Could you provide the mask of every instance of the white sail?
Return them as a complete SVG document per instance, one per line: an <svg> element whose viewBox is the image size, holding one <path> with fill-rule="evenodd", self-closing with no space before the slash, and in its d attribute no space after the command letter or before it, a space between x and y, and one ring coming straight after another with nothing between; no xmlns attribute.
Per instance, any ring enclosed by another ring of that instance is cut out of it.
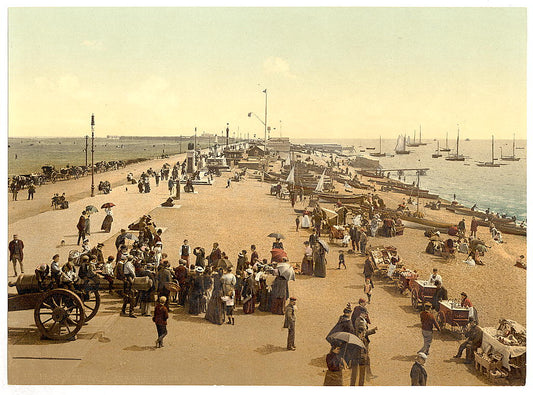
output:
<svg viewBox="0 0 533 395"><path fill-rule="evenodd" d="M289 174L286 180L286 182L290 184L294 184L295 182L294 174L295 170L294 165L291 169Z"/></svg>
<svg viewBox="0 0 533 395"><path fill-rule="evenodd" d="M401 135L399 135L397 139L396 148L395 146L395 150L397 153L400 149L401 151L401 144L403 144L403 139Z"/></svg>
<svg viewBox="0 0 533 395"><path fill-rule="evenodd" d="M289 166L290 164L291 166L291 160L290 155L291 157L290 153L288 153L286 158L285 161L285 165Z"/></svg>
<svg viewBox="0 0 533 395"><path fill-rule="evenodd" d="M411 144L410 136L407 136L407 144Z"/></svg>
<svg viewBox="0 0 533 395"><path fill-rule="evenodd" d="M323 190L325 174L325 169L321 176L315 189L315 192L322 192Z"/></svg>

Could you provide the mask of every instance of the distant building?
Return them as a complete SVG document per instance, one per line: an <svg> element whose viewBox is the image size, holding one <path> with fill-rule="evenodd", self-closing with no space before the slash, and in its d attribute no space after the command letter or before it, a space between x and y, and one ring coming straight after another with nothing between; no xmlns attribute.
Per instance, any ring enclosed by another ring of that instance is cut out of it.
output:
<svg viewBox="0 0 533 395"><path fill-rule="evenodd" d="M267 150L277 153L283 153L290 152L290 142L288 137L272 137L274 138L270 138L267 142Z"/></svg>
<svg viewBox="0 0 533 395"><path fill-rule="evenodd" d="M256 157L263 157L265 153L264 149L257 145L254 145L246 151L247 154L249 158Z"/></svg>
<svg viewBox="0 0 533 395"><path fill-rule="evenodd" d="M315 150L323 152L328 152L332 153L337 152L342 152L342 147L340 144L330 143L327 143L323 144L306 144L303 146L307 149L311 150Z"/></svg>
<svg viewBox="0 0 533 395"><path fill-rule="evenodd" d="M238 149L229 149L225 148L223 152L224 152L224 156L229 164L237 165L244 155L244 150Z"/></svg>

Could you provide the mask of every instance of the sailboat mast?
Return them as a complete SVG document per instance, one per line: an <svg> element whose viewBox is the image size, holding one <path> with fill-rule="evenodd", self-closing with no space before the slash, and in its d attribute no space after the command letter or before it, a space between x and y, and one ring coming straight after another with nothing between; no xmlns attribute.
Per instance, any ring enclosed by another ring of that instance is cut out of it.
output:
<svg viewBox="0 0 533 395"><path fill-rule="evenodd" d="M381 153L382 147L382 138L380 135L380 148L379 153Z"/></svg>
<svg viewBox="0 0 533 395"><path fill-rule="evenodd" d="M494 135L492 135L492 141L491 158L491 163L494 164Z"/></svg>
<svg viewBox="0 0 533 395"><path fill-rule="evenodd" d="M457 138L456 149L457 153L456 151L457 158L459 155L459 150L458 152L459 142L459 125L458 127L458 131Z"/></svg>
<svg viewBox="0 0 533 395"><path fill-rule="evenodd" d="M419 126L419 143L421 144L422 143L421 138L421 123Z"/></svg>
<svg viewBox="0 0 533 395"><path fill-rule="evenodd" d="M448 132L446 132L446 149L448 149Z"/></svg>
<svg viewBox="0 0 533 395"><path fill-rule="evenodd" d="M515 157L515 134L513 134L513 149L512 154L514 160Z"/></svg>

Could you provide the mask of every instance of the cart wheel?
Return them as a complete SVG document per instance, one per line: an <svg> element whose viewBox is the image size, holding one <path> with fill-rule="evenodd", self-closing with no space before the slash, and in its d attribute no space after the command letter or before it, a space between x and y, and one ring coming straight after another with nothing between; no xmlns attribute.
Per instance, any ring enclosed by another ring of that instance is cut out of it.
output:
<svg viewBox="0 0 533 395"><path fill-rule="evenodd" d="M75 336L83 326L85 319L83 304L79 297L74 293L65 289L54 289L43 294L36 305L34 312L34 320L40 332L43 336L53 340L68 340Z"/></svg>
<svg viewBox="0 0 533 395"><path fill-rule="evenodd" d="M411 302L414 309L417 310L419 309L419 305L418 296L416 290L413 290L411 293Z"/></svg>
<svg viewBox="0 0 533 395"><path fill-rule="evenodd" d="M438 316L437 314L436 320L438 324L441 329L445 329L444 328L446 324L446 318L444 312L440 311L439 311Z"/></svg>
<svg viewBox="0 0 533 395"><path fill-rule="evenodd" d="M88 290L87 294L81 293L80 298L82 301L84 310L86 315L85 318L85 322L87 322L95 316L98 311L100 304L100 295L98 290Z"/></svg>

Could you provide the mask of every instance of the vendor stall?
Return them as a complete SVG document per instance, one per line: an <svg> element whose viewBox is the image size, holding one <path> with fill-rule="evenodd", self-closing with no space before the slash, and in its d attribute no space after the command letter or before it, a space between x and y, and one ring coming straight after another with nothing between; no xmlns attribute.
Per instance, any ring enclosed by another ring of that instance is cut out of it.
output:
<svg viewBox="0 0 533 395"><path fill-rule="evenodd" d="M371 260L375 271L383 276L387 275L392 256L396 253L397 250L396 247L390 246L376 246L366 250L370 253ZM400 262L395 269L401 268L402 264Z"/></svg>

